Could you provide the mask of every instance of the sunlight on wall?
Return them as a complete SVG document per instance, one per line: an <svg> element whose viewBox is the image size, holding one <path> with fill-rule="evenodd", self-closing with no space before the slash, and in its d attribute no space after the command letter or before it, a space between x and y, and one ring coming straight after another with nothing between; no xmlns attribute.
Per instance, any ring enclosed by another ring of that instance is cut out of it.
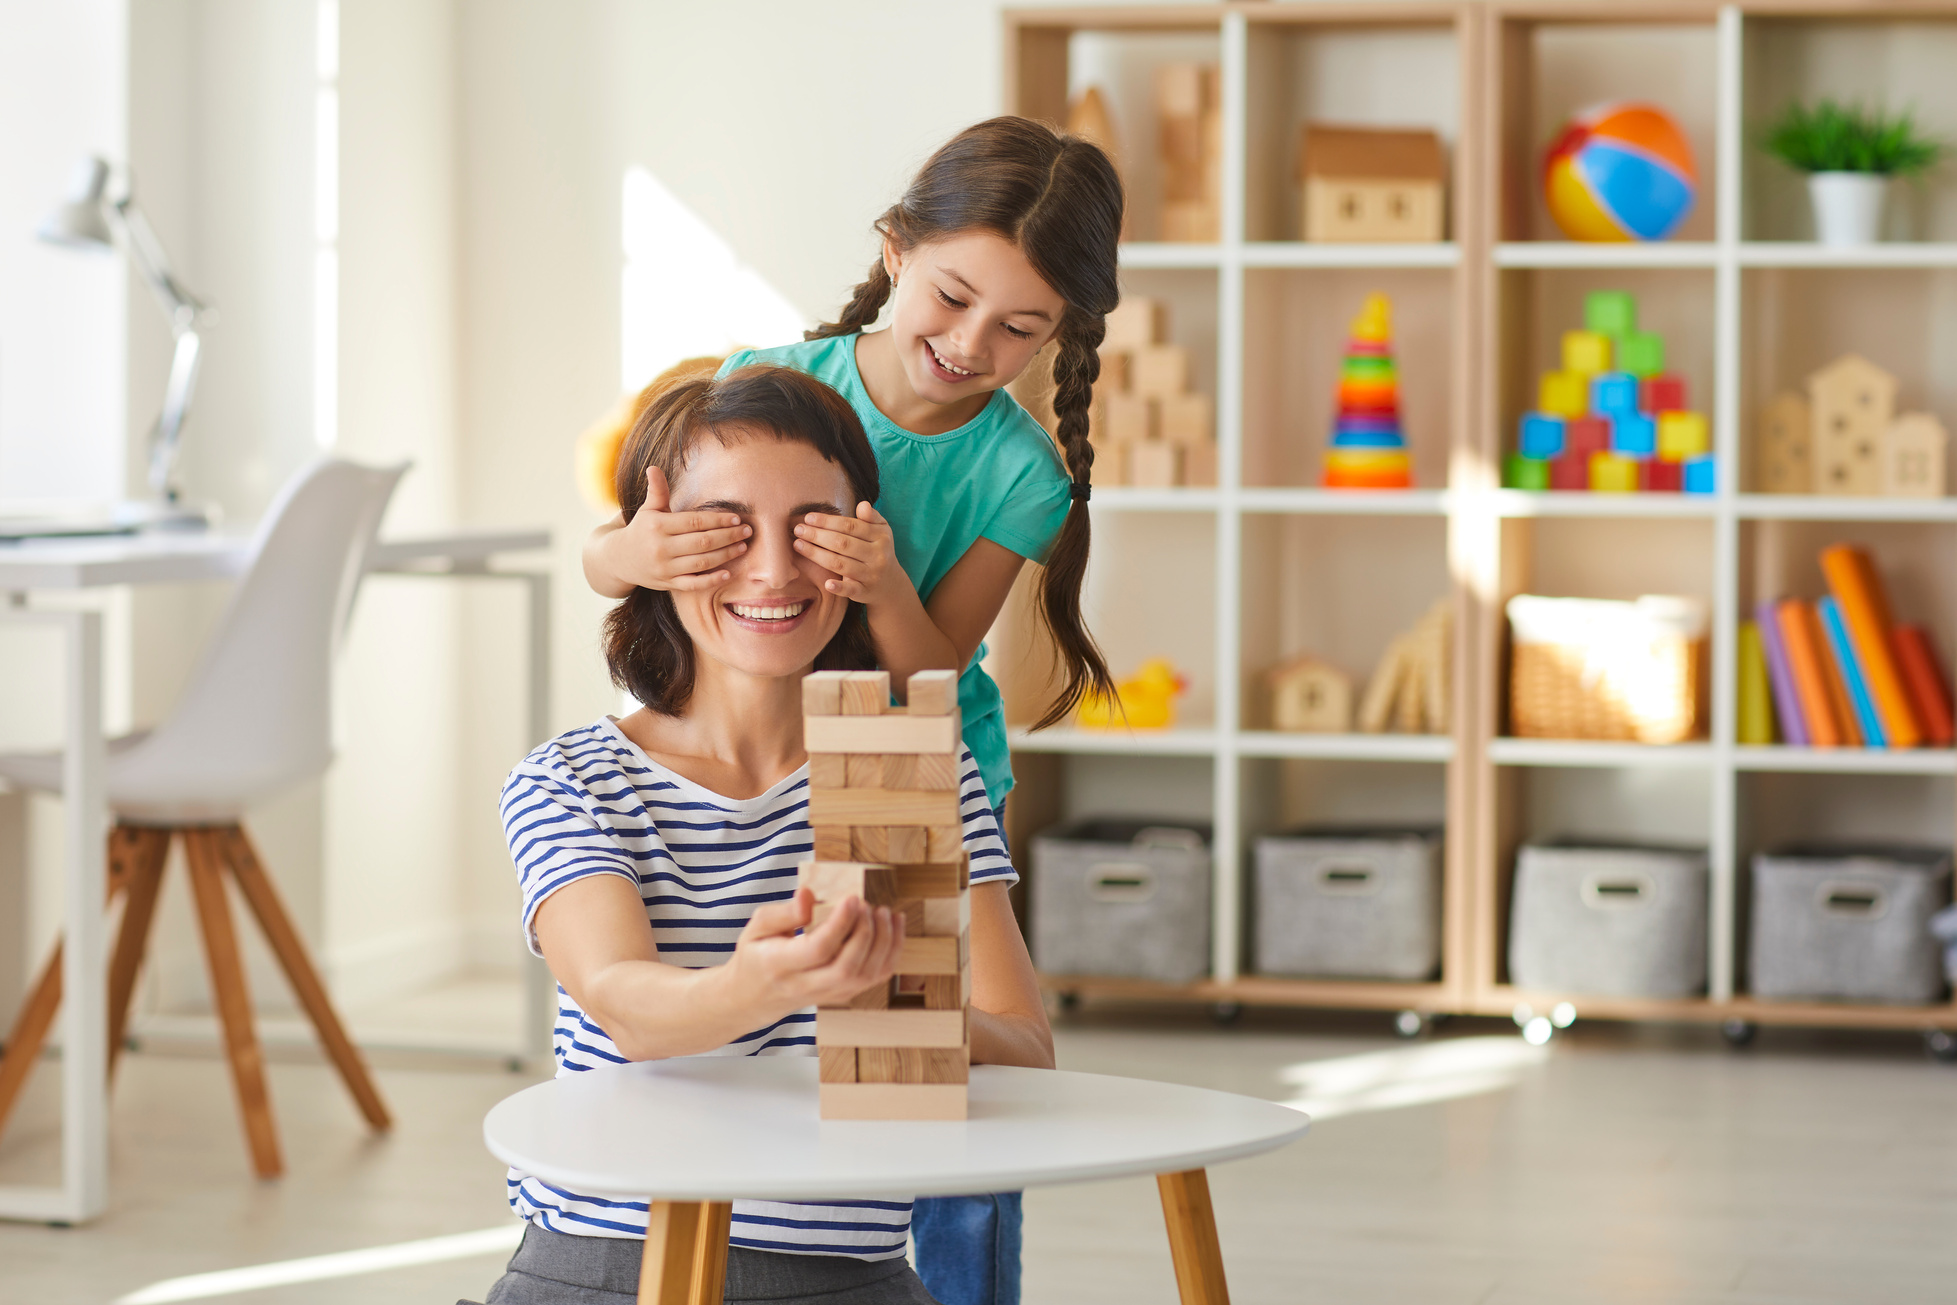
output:
<svg viewBox="0 0 1957 1305"><path fill-rule="evenodd" d="M1547 1062L1550 1051L1513 1036L1487 1036L1442 1040L1402 1049L1302 1062L1280 1070L1280 1080L1297 1089L1296 1096L1281 1102L1321 1120L1349 1114L1413 1106L1503 1090L1518 1084L1526 1072Z"/></svg>
<svg viewBox="0 0 1957 1305"><path fill-rule="evenodd" d="M738 260L731 247L644 168L636 165L625 170L622 191L622 240L625 259L621 289L621 388L636 390L668 366L690 356L727 353L740 346L769 346L797 341L808 324L802 313L758 274Z"/></svg>

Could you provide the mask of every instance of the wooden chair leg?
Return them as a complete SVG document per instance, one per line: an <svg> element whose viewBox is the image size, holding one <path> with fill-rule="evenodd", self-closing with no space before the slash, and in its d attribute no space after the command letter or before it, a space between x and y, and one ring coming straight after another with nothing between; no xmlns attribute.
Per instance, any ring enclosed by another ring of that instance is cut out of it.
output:
<svg viewBox="0 0 1957 1305"><path fill-rule="evenodd" d="M370 1126L383 1132L391 1128L391 1118L361 1056L342 1026L301 939L284 910L274 886L240 825L211 831L212 837L221 841L227 861L247 901L331 1059Z"/></svg>
<svg viewBox="0 0 1957 1305"><path fill-rule="evenodd" d="M254 1168L260 1178L277 1177L282 1171L278 1139L265 1078L262 1052L257 1040L244 968L225 893L220 830L199 827L182 830L211 982L213 1000L219 1015Z"/></svg>
<svg viewBox="0 0 1957 1305"><path fill-rule="evenodd" d="M1228 1291L1205 1170L1195 1170L1158 1175L1158 1183L1178 1286L1182 1305L1228 1305Z"/></svg>
<svg viewBox="0 0 1957 1305"><path fill-rule="evenodd" d="M701 1204L702 1214L698 1224L695 1252L688 1305L720 1305L724 1298L726 1268L728 1256L731 1215L731 1202L706 1202Z"/></svg>
<svg viewBox="0 0 1957 1305"><path fill-rule="evenodd" d="M113 1076L122 1050L131 999L147 945L171 839L171 831L163 828L119 825L110 834L111 864L119 867L126 898L109 975L109 1005L108 1064Z"/></svg>
<svg viewBox="0 0 1957 1305"><path fill-rule="evenodd" d="M695 1298L695 1263L698 1258L705 1205L697 1202L653 1202L649 1203L648 1228L643 1253L638 1305L690 1305Z"/></svg>

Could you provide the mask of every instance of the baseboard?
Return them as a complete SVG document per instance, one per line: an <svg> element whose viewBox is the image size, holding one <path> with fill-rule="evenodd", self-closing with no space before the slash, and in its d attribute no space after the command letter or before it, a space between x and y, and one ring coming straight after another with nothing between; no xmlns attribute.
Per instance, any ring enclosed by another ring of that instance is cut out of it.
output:
<svg viewBox="0 0 1957 1305"><path fill-rule="evenodd" d="M464 970L469 949L466 926L458 920L436 921L347 945L329 947L321 960L322 975L337 1004L349 1008L370 1006L398 995L420 990Z"/></svg>

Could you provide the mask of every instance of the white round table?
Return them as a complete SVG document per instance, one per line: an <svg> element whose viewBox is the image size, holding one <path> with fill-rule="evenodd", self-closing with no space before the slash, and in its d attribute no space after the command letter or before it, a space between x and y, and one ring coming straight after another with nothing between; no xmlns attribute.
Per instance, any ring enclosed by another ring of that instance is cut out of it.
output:
<svg viewBox="0 0 1957 1305"><path fill-rule="evenodd" d="M1303 1135L1311 1121L1300 1112L1263 1100L1188 1086L1080 1073L997 1066L972 1066L966 1121L821 1121L817 1113L817 1060L812 1057L696 1057L638 1063L567 1075L522 1091L493 1107L483 1123L488 1150L510 1165L572 1190L613 1198L648 1198L651 1207L640 1295L641 1305L720 1305L731 1199L817 1200L994 1192L1147 1173L1158 1175L1178 1281L1184 1305L1224 1305L1227 1294L1204 1166L1270 1151Z"/></svg>

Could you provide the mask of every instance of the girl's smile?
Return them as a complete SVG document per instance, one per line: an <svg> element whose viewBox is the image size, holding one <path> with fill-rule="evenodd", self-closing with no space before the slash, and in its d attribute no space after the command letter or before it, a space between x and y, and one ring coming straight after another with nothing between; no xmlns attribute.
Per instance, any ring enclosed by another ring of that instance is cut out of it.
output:
<svg viewBox="0 0 1957 1305"><path fill-rule="evenodd" d="M922 342L932 368L940 380L948 384L956 384L984 374L977 369L967 368L953 364L937 346L927 339Z"/></svg>

